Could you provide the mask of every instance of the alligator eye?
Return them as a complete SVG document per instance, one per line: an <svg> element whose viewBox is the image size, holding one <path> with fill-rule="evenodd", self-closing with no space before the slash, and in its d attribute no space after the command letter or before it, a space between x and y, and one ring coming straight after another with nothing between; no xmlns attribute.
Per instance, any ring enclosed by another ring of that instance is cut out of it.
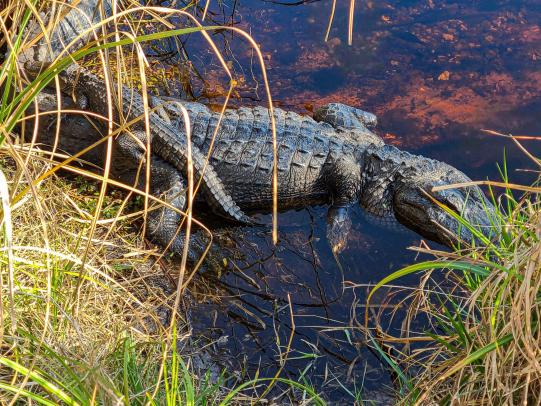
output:
<svg viewBox="0 0 541 406"><path fill-rule="evenodd" d="M460 215L463 211L459 208L460 204L457 200L456 196L450 195L452 196L442 196L438 199L450 209L454 211L455 213Z"/></svg>

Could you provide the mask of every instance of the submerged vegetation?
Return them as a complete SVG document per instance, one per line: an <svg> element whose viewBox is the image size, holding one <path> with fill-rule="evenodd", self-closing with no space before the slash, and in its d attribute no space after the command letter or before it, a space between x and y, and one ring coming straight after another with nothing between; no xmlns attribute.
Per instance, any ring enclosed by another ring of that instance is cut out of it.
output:
<svg viewBox="0 0 541 406"><path fill-rule="evenodd" d="M17 128L28 121L24 109L33 104L36 87L47 83L26 83L17 66L17 54L30 45L23 29L44 4L7 0L0 12L3 47L11 52L0 69L0 141L0 195L2 202L0 333L2 348L0 355L0 401L4 403L33 402L40 404L127 404L169 405L254 404L269 396L270 390L280 386L278 403L289 396L302 404L325 404L321 397L303 376L300 383L277 374L270 377L240 375L224 369L213 361L212 353L191 337L188 316L177 310L183 299L184 279L175 280L164 269L161 252L143 242L132 223L142 220L149 195L117 184L114 192L107 191L108 179L92 175L105 186L101 188L87 178L90 174L57 152L52 161L51 153L17 139ZM424 273L420 287L408 297L402 336L394 337L386 333L383 320L370 319L362 329L372 347L393 373L398 400L401 404L443 404L464 403L495 404L536 404L541 402L541 333L538 327L540 315L541 189L509 184L505 165L502 169L503 181L490 190L497 213L493 238L487 238L464 221L462 225L479 237L477 247L459 246L452 253L423 248L418 250L436 258L409 266L384 278L371 293L412 273ZM111 45L110 56L119 72L128 71L128 59L145 66L146 57L140 50L129 56ZM129 74L143 91L152 83L141 71ZM287 361L291 343L277 341L281 365ZM95 56L89 63L98 71L102 68L94 50L87 49L76 57ZM79 177L66 181L55 175L63 167ZM171 36L165 23L163 32L155 32L145 40L157 40ZM168 11L146 8L161 24ZM138 19L131 20L135 38L140 39ZM422 320L423 332L414 333L417 320ZM354 402L362 403L363 396L356 393ZM23 97L12 98L14 88ZM133 204L133 194L139 194L139 202ZM42 77L54 82L53 73ZM503 186L504 194L495 193Z"/></svg>

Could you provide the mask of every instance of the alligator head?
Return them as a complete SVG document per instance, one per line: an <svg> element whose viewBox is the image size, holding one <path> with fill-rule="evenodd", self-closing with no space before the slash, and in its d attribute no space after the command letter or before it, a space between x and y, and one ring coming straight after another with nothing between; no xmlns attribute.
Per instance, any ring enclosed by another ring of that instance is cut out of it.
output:
<svg viewBox="0 0 541 406"><path fill-rule="evenodd" d="M390 209L399 222L429 239L450 246L460 241L472 243L474 236L471 231L446 211L442 205L461 217L476 230L490 238L495 223L494 208L478 186L473 185L439 190L435 191L435 187L472 182L466 175L457 169L447 164L421 156L413 155L389 146L384 146L374 155L377 167L386 169L385 177L388 185L387 201L384 205Z"/></svg>

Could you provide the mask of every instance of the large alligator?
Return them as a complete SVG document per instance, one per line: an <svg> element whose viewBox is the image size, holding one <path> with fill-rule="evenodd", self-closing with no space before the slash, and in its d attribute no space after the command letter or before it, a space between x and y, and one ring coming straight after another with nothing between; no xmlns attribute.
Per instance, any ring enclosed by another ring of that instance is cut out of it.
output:
<svg viewBox="0 0 541 406"><path fill-rule="evenodd" d="M313 118L278 109L274 109L278 146L278 201L280 210L297 209L312 205L330 204L327 235L333 248L340 251L345 245L350 225L348 209L357 204L373 215L393 218L427 238L450 246L459 239L471 241L472 235L434 201L439 201L488 233L491 225L490 214L492 207L478 186L432 192L433 187L447 184L470 182L469 178L458 170L442 162L409 153L384 144L383 140L367 128L375 125L377 119L371 114L342 104L332 103L317 110ZM272 177L273 159L271 122L268 109L260 107L227 110L222 118L200 103L182 102L190 116L192 141L205 155L213 144L210 163L215 168L223 187L241 209L251 212L269 212L272 207ZM184 209L184 177L163 157L171 156L163 152L152 157L150 192L161 196L179 209ZM72 154L103 137L83 116L66 116L62 122L60 147ZM127 137L122 137L123 147L116 150L113 170L123 179L132 183L145 156L144 149ZM165 246L177 231L182 217L165 207L157 217L152 218L151 236ZM186 136L179 104L175 101L152 98L152 105L162 111L164 125L178 138L184 140ZM56 105L54 95L44 95L41 100L42 108L46 109ZM101 165L103 153L98 152L86 159ZM175 238L171 247L173 251L181 250L183 238ZM50 142L48 131L41 131L42 142Z"/></svg>
<svg viewBox="0 0 541 406"><path fill-rule="evenodd" d="M388 146L366 127L375 124L375 116L347 106L333 103L317 111L314 119L275 108L278 142L278 200L280 209L300 208L309 205L330 203L328 235L332 246L338 249L344 246L350 224L347 208L358 203L368 211L379 216L394 215L399 221L428 238L450 245L459 237L470 240L471 235L431 199L436 198L471 222L485 228L490 226L489 212L492 208L478 187L455 189L433 193L432 187L444 184L470 181L463 173L441 162L403 152ZM202 177L201 189L204 199L215 211L233 219L250 222L241 210L269 211L272 203L272 174L273 160L269 110L261 107L227 110L223 119L200 103L184 103L190 115L195 175ZM151 192L164 197L175 207L183 210L185 203L184 191L187 157L187 142L179 108L174 102L166 101L160 110L165 114L150 113L151 157ZM102 79L74 64L60 74L65 95L76 95L76 106L107 116L106 87ZM117 138L113 172L123 180L133 182L146 152L140 147L147 142L143 126L140 122L131 128L131 134L124 133ZM87 146L103 136L105 126L99 125L102 135L81 116L71 116L63 120L60 146L73 153ZM177 232L181 217L170 209L152 212L149 230L153 238L165 246ZM144 114L143 100L138 92L122 87L121 111L116 111L115 120L122 116L125 122ZM26 57L25 66L33 75L41 65L34 57ZM217 125L221 122L211 155L211 165L205 167L205 155L209 150ZM44 95L41 109L55 108L54 97ZM74 29L57 34L65 42L73 37ZM182 245L182 239L176 238L171 248L176 252ZM102 165L102 154L98 153L90 161ZM88 8L97 5L96 0L79 2ZM79 20L72 10L65 18L69 21ZM39 131L47 143L47 131ZM162 104L160 100L155 100L153 105Z"/></svg>
<svg viewBox="0 0 541 406"><path fill-rule="evenodd" d="M297 209L312 205L329 204L327 237L333 248L339 250L345 246L350 225L348 209L357 203L369 213L381 218L394 218L404 225L427 238L450 246L460 240L472 242L472 234L441 207L441 203L489 236L493 229L493 207L478 186L432 191L435 186L472 182L464 173L443 162L412 154L384 144L383 140L369 129L375 126L377 121L373 114L339 103L332 103L319 108L313 118L274 108L278 151L278 202L280 210ZM273 163L271 122L268 109L262 107L230 109L220 119L220 114L199 103L181 102L190 114L192 140L202 153L208 153L212 144L211 161L226 189L241 209L251 212L269 212L273 204L271 184ZM152 105L161 107L166 116L178 128L177 135L185 138L185 128L178 102L155 98ZM220 128L215 130L219 120Z"/></svg>

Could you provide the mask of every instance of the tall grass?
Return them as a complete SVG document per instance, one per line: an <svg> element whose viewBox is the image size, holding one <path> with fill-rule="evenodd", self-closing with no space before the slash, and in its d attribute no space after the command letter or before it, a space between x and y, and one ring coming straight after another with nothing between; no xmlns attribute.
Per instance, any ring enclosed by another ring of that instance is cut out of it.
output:
<svg viewBox="0 0 541 406"><path fill-rule="evenodd" d="M380 281L370 294L386 285L412 273L423 272L421 284L409 298L407 317L403 324L404 332L399 338L385 334L381 317L372 326L381 338L375 347L390 346L392 355L386 361L399 372L399 380L406 389L402 404L488 404L492 405L539 404L541 400L541 334L539 327L541 308L541 198L541 189L536 185L529 187L510 184L508 177L508 170L505 164L501 168L502 182L482 182L504 190L497 199L493 189L489 189L497 212L493 236L475 247L462 244L450 253L429 249L418 251L435 256L434 260L418 263L396 272ZM415 333L411 331L417 320L423 320L424 332ZM479 231L463 220L463 225L474 233Z"/></svg>
<svg viewBox="0 0 541 406"><path fill-rule="evenodd" d="M175 286L165 283L157 259L161 257L159 250L144 245L132 226L133 221L146 215L149 203L168 204L144 191L108 179L109 158L103 175L91 174L77 165L78 158L40 150L34 142L23 144L18 138L18 129L40 124L38 119L29 120L27 111L42 88L56 81L56 74L75 60L80 62L89 57L101 64L101 74L107 76L109 59L116 59L117 70L110 79L120 85L125 72L133 69L137 72L142 93L147 93L144 47L137 44L198 31L207 39L211 50L218 51L206 31L216 28L197 25L179 28L168 23L168 17L179 13L191 18L185 11L146 7L124 10L91 28L94 41L80 49L70 47L33 81L27 81L17 62L19 54L33 43L24 30L31 20L40 20L39 8L52 6L53 2L7 0L0 12L1 45L10 51L0 70L0 196L2 204L0 262L1 269L0 304L0 401L7 404L23 403L52 404L197 405L250 403L266 392L266 382L282 383L299 391L306 403L323 403L311 387L278 377L254 380L242 385L226 373L215 375L215 364L196 366L180 346L192 346L189 336L178 333L187 329L177 310L186 281L179 279ZM101 187L91 183L80 190L55 176L61 168L101 181ZM239 37L257 50L270 103L270 93L261 56L253 40L241 30L233 29ZM125 212L133 193L140 195L146 204L135 213ZM62 16L59 12L49 24L41 23L43 38ZM108 136L102 140L111 146L112 137L126 127L113 128L110 121ZM148 35L139 29L154 23L158 28ZM129 193L109 193L110 185L126 189ZM234 85L232 74L218 52L218 57ZM113 34L103 37L101 28L106 24ZM161 317L165 312L173 315L168 319ZM112 87L108 91L111 95L117 90ZM138 62L129 66L128 59Z"/></svg>

